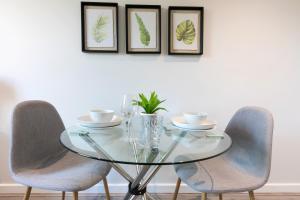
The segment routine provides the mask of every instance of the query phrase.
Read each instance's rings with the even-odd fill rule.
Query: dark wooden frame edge
[[[203,47],[204,35],[204,7],[190,7],[174,6],[170,6],[168,10],[168,55],[203,55]],[[171,52],[171,16],[171,12],[174,10],[188,10],[192,11],[192,10],[196,11],[200,11],[200,18],[201,16],[200,23],[200,32],[199,30],[200,36],[200,52],[198,53],[177,53]]]
[[[96,2],[81,2],[81,36],[82,44],[81,42],[82,48],[82,52],[89,53],[118,53],[119,51],[119,18],[118,20],[119,14],[119,8],[118,3],[114,3]],[[86,38],[85,37],[85,11],[84,7],[89,5],[92,6],[103,6],[112,7],[116,7],[116,37],[117,39],[116,43],[117,49],[115,50],[90,50],[86,49],[85,42]]]
[[[127,4],[125,5],[126,23],[126,53],[129,54],[161,54],[162,43],[161,39],[162,34],[161,19],[161,5],[141,5],[131,4]],[[128,9],[131,9],[129,8],[152,9],[158,9],[159,11],[159,51],[130,51],[129,48],[129,41],[128,36],[129,38],[128,30],[129,32],[128,21]]]

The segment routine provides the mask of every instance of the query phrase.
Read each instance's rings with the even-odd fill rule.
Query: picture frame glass
[[[202,20],[201,10],[170,10],[170,35],[169,33],[170,40],[170,50],[169,48],[170,53],[187,54],[202,54],[202,44],[203,32],[201,24],[203,19]]]
[[[128,8],[127,19],[127,24],[128,28],[127,36],[128,52],[160,52],[160,10],[155,8]]]
[[[117,9],[116,7],[87,5],[84,7],[84,11],[85,41],[85,49],[87,50],[112,51],[117,51],[117,22],[116,15]]]

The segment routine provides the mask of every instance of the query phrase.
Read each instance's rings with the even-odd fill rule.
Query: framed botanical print
[[[82,34],[82,52],[105,52],[107,53],[112,52],[118,52],[118,3],[109,3],[87,2],[81,2],[81,12]]]
[[[161,54],[161,5],[126,5],[126,30],[127,34],[126,45],[126,51],[128,54],[139,53],[144,53]]]
[[[169,45],[168,49],[169,55],[174,55],[178,54],[185,55],[203,55],[203,25],[204,11],[203,7],[169,7]]]

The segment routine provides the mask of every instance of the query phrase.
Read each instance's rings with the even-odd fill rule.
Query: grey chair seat
[[[13,175],[15,180],[20,183],[33,187],[43,189],[61,191],[81,191],[87,189],[96,184],[104,178],[109,172],[111,168],[108,164],[98,161],[82,157],[75,154],[71,152],[68,152],[61,158],[52,164],[48,164],[47,165],[48,161],[44,161],[39,168],[27,169],[21,169],[17,173]]]
[[[204,200],[207,199],[206,193],[219,193],[220,200],[222,197],[222,193],[233,192],[243,192],[248,191],[251,200],[255,199],[253,191],[263,186],[267,181],[269,177],[271,165],[272,142],[273,128],[273,118],[271,113],[265,109],[257,107],[245,107],[238,110],[232,118],[227,126],[225,131],[232,139],[232,147],[224,154],[213,159],[191,164],[176,165],[175,170],[179,178],[177,181],[174,199],[176,199],[179,189],[181,181],[185,183],[195,190],[201,192]]]
[[[60,135],[65,129],[63,122],[54,106],[47,102],[43,101],[26,101],[17,105],[14,110],[13,115],[12,135],[10,149],[10,161],[9,166],[12,177],[16,182],[26,185],[27,190],[23,200],[29,200],[32,187],[49,190],[62,191],[62,198],[65,199],[65,192],[73,192],[74,199],[78,200],[78,192],[87,189],[100,181],[103,181],[105,191],[107,199],[110,199],[108,186],[106,176],[109,172],[111,168],[109,164],[105,162],[97,161],[82,157],[68,151],[60,142]]]
[[[185,182],[189,186],[194,190],[208,193],[212,191],[215,193],[238,192],[243,192],[247,190],[253,190],[262,186],[264,181],[259,177],[250,174],[239,168],[223,156],[215,159],[194,163],[178,165],[175,166],[175,170],[179,178]]]

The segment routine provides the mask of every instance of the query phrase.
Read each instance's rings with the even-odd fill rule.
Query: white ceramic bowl
[[[96,110],[92,110],[89,112],[90,116],[91,119],[96,122],[104,123],[109,122],[113,119],[114,113],[114,111],[112,110],[106,110],[94,109]]]
[[[184,118],[188,123],[193,124],[198,124],[207,119],[208,114],[204,112],[187,112],[183,114]]]

